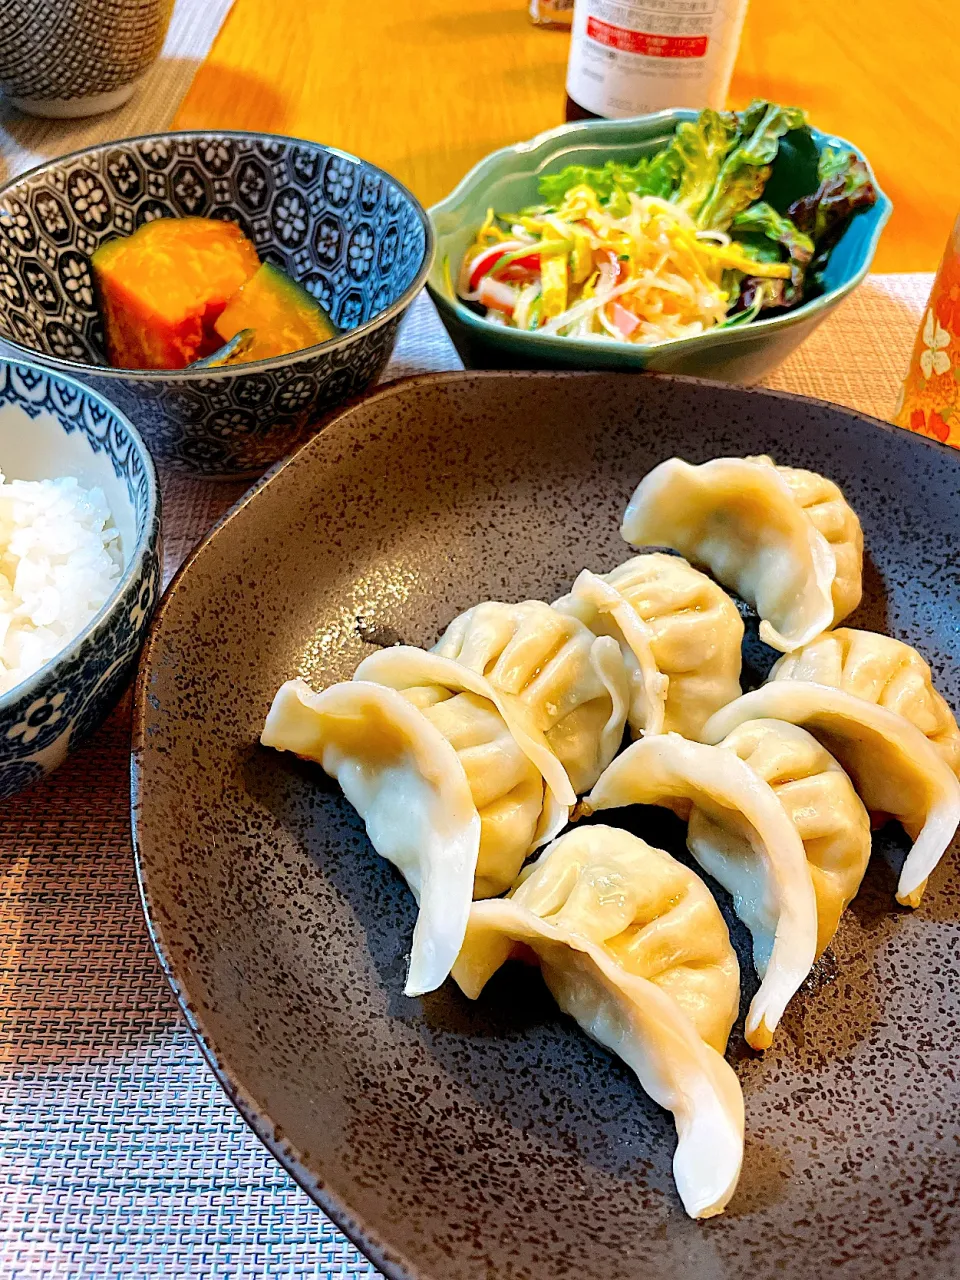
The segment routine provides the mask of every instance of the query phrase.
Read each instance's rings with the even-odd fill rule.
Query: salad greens
[[[876,200],[876,191],[866,165],[852,153],[826,148],[820,156],[818,167],[819,185],[815,191],[796,200],[788,209],[789,216],[797,227],[814,241],[816,252],[812,265],[812,273],[819,277],[830,251],[840,238],[853,215],[859,210],[872,206]]]
[[[771,171],[782,135],[792,129],[801,127],[805,122],[803,112],[796,108],[784,108],[774,104],[756,103],[740,117],[733,116],[742,123],[733,145],[724,159],[708,197],[696,215],[698,227],[726,230],[735,216],[760,198]]]
[[[781,249],[785,251],[791,269],[789,279],[777,281],[775,289],[769,281],[763,286],[761,308],[795,305],[802,298],[806,271],[814,255],[814,244],[812,239],[798,228],[790,218],[781,214],[770,205],[761,200],[734,216],[730,232],[747,252],[762,262],[782,261]],[[756,277],[748,276],[743,283],[742,292],[747,292],[746,306],[750,305],[759,286]]]
[[[874,204],[877,194],[865,164],[851,152],[827,148],[818,156],[816,189],[802,195],[781,211],[762,199],[784,139],[795,151],[816,153],[803,110],[757,99],[741,112],[702,111],[696,120],[679,123],[672,139],[660,152],[631,164],[610,159],[598,169],[576,164],[539,179],[539,195],[547,207],[558,207],[570,191],[579,186],[591,187],[604,207],[617,217],[627,214],[630,193],[667,199],[685,210],[699,229],[728,232],[743,248],[746,255],[760,262],[788,262],[790,279],[762,281],[762,308],[795,306],[816,291],[826,258],[856,211]],[[739,302],[745,309],[754,305],[758,290],[758,279],[744,274]],[[527,213],[545,211],[542,205]]]
[[[651,157],[639,159],[634,165],[609,160],[600,168],[589,168],[579,165],[570,165],[558,174],[542,176],[539,181],[539,195],[550,205],[559,206],[568,192],[577,186],[584,185],[591,187],[602,202],[625,197],[629,192],[668,198],[676,187],[682,171],[682,162],[678,153],[669,147]]]
[[[631,164],[610,160],[598,169],[574,164],[555,174],[540,177],[539,194],[546,203],[557,206],[571,189],[584,184],[592,188],[603,203],[630,192],[670,199],[691,216],[700,228],[725,230],[736,213],[748,207],[761,195],[778,150],[780,137],[806,125],[802,110],[758,101],[741,113],[703,110],[695,121],[678,123],[672,141],[658,153]]]
[[[460,264],[456,292],[493,323],[568,337],[650,343],[696,336],[716,327],[748,324],[762,312],[798,306],[820,289],[824,264],[855,212],[874,203],[877,197],[867,166],[851,152],[828,148],[820,154],[801,109],[760,100],[739,112],[702,111],[695,119],[681,122],[660,151],[631,162],[611,158],[599,166],[576,164],[538,178],[540,204],[512,213],[489,211]]]

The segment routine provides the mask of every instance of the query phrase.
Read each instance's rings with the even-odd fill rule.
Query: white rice
[[[120,578],[122,563],[119,536],[101,488],[84,489],[73,476],[41,481],[6,480],[0,471],[0,694],[7,692],[45,664],[81,632],[108,599]]]

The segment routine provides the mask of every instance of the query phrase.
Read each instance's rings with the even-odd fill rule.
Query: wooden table
[[[428,204],[441,198],[476,161],[489,151],[527,137],[562,121],[567,35],[533,28],[525,17],[525,0],[379,0],[350,4],[316,0],[238,0],[175,118],[178,126],[264,129],[300,135],[344,147],[378,163],[400,177]],[[956,85],[956,49],[960,47],[959,0],[752,0],[731,92],[733,105],[759,95],[802,104],[818,126],[854,140],[868,155],[896,207],[874,263],[878,271],[934,270],[960,202],[960,97]]]

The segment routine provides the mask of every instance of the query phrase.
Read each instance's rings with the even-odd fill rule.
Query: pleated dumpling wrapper
[[[513,604],[490,601],[478,604],[454,619],[432,651],[460,663],[488,679],[499,692],[519,699],[528,709],[565,769],[577,794],[588,791],[621,745],[628,708],[628,676],[619,646],[608,637],[598,637],[579,620],[557,611],[542,601],[529,601]]]
[[[547,984],[559,1005],[592,1038],[622,1058],[654,1101],[673,1113],[679,1138],[672,1166],[678,1190],[688,1215],[697,1219],[721,1213],[737,1185],[743,1156],[744,1106],[738,1079],[722,1056],[739,1004],[739,969],[724,921],[706,886],[689,869],[626,831],[599,825],[575,828],[546,848],[508,898],[473,904],[463,948],[452,973],[466,995],[474,999],[520,943],[536,952]]]
[[[901,905],[918,907],[929,877],[952,840],[960,820],[960,782],[931,742],[903,716],[845,691],[822,684],[784,679],[772,681],[732,702],[715,714],[705,726],[702,737],[709,743],[720,742],[742,723],[758,719],[777,719],[800,726],[815,736],[849,775],[875,826],[896,818],[914,842],[901,870],[896,896]]]
[[[834,483],[814,473],[775,466],[768,457],[752,458],[720,458],[695,466],[675,457],[658,465],[641,481],[628,504],[621,528],[622,537],[634,547],[661,546],[677,550],[695,565],[707,568],[721,584],[738,593],[760,615],[760,638],[783,653],[793,651],[844,618],[861,600],[863,534],[856,516]]]
[[[698,738],[704,723],[717,709],[740,695],[741,650],[744,628],[737,607],[723,589],[679,556],[651,553],[634,557],[603,576],[584,569],[568,594],[556,602],[553,608],[576,616],[596,634],[613,637],[620,646],[630,678],[630,725],[634,736],[675,731],[686,737]]]
[[[527,855],[560,832],[575,798],[565,773],[521,703],[499,695],[483,678],[451,661],[414,649],[399,646],[376,653],[361,663],[353,679],[316,694],[301,680],[290,680],[277,692],[261,737],[263,744],[318,762],[338,783],[365,823],[373,848],[399,869],[420,904],[405,992],[414,996],[437,988],[447,977],[462,943],[472,897],[501,893],[512,884]]]
[[[934,686],[930,666],[916,649],[902,641],[877,633],[849,628],[840,628],[825,633],[793,653],[783,657],[772,669],[768,680],[810,681],[839,688],[903,716],[923,733],[955,773],[960,773],[960,733],[954,713]]]
[[[701,866],[731,894],[736,913],[752,934],[754,963],[762,982],[748,1010],[745,1031],[747,1042],[756,1049],[768,1048],[787,1004],[805,979],[815,961],[817,941],[817,908],[812,879],[802,840],[770,785],[733,752],[688,741],[673,733],[644,738],[632,744],[604,772],[582,806],[586,813],[638,804],[667,806],[687,822],[695,808],[705,815],[718,833],[729,833],[728,839],[704,840],[688,847]]]
[[[753,720],[736,727],[718,746],[733,751],[770,785],[802,839],[815,893],[818,919],[817,956],[822,953],[834,937],[842,914],[859,889],[871,854],[870,819],[847,774],[819,742],[802,728],[778,720]],[[688,844],[695,857],[707,859],[717,846],[725,847],[728,859],[733,860],[744,837],[734,826],[717,824],[708,813],[694,808],[688,823]]]
[[[834,608],[834,622],[840,621],[852,612],[861,601],[864,542],[860,521],[835,482],[813,471],[776,464],[770,456],[760,455],[746,461],[765,463],[776,470],[789,486],[794,497],[818,531],[830,545],[836,561],[836,569],[831,591]]]

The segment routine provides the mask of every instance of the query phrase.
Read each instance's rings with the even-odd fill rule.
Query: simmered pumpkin
[[[325,312],[307,291],[271,264],[265,263],[237,292],[215,322],[215,328],[222,342],[227,342],[243,329],[253,330],[253,340],[245,349],[239,362],[264,359],[285,354],[326,341],[336,336],[337,331]]]
[[[202,218],[157,219],[143,225],[131,236],[108,241],[93,254],[92,261],[104,325],[108,359],[115,368],[178,369],[217,350],[223,341],[214,325],[229,301],[261,267],[256,249],[240,228],[231,222]]]

